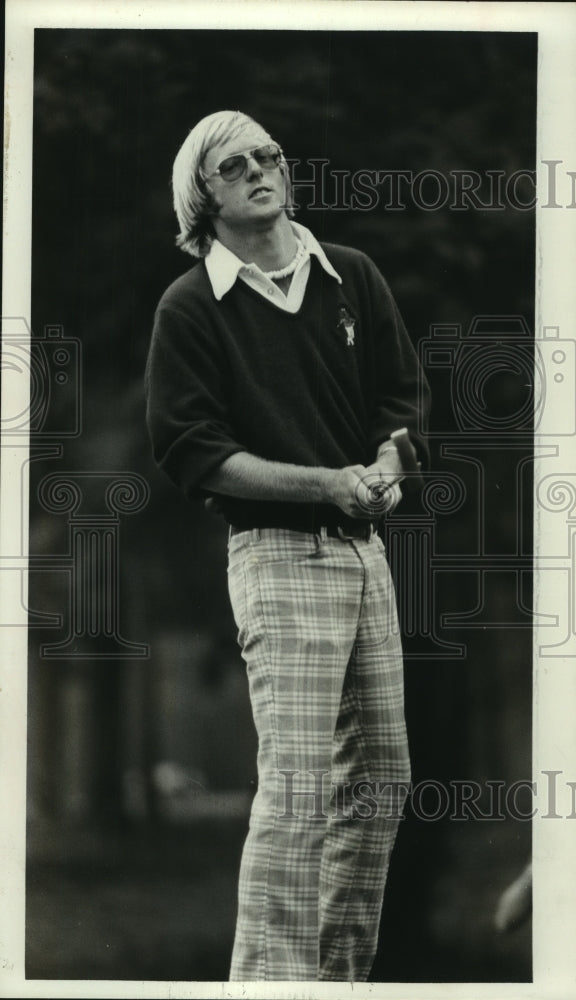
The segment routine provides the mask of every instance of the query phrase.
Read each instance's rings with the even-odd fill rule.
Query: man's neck
[[[227,226],[223,227],[216,222],[215,227],[217,237],[224,246],[246,263],[254,263],[264,272],[283,268],[292,260],[297,248],[296,238],[286,215],[283,215],[257,229],[233,229]]]

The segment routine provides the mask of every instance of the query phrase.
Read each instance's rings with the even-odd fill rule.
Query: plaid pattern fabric
[[[231,601],[246,664],[254,718],[258,735],[258,784],[241,864],[238,917],[230,977],[232,981],[299,980],[366,981],[374,958],[387,869],[410,774],[404,718],[402,657],[393,586],[381,539],[345,541],[285,530],[263,529],[232,535],[229,547],[229,584]]]

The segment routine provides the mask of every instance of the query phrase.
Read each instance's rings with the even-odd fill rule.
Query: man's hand
[[[414,472],[420,468],[415,448],[409,438],[406,428],[402,428],[398,431],[393,433],[390,438],[382,443],[378,449],[376,462],[366,470],[366,476],[373,493],[380,493],[382,497],[382,513],[389,513],[393,511],[402,498],[402,492],[400,486],[400,481],[405,478],[406,468],[411,475],[413,466]]]
[[[395,463],[381,459],[365,469],[362,479],[364,484],[370,492],[373,506],[377,509],[377,516],[382,516],[393,511],[402,498],[402,494],[399,481],[401,474],[395,470]]]
[[[340,470],[334,471],[327,500],[340,508],[347,516],[358,519],[377,520],[388,508],[388,502],[379,491],[372,488],[376,477],[379,481],[382,475],[376,464],[367,468],[361,465],[350,466]],[[386,493],[392,492],[387,489]]]

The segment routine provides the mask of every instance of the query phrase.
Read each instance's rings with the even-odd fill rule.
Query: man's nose
[[[247,153],[247,171],[246,169],[247,177],[250,178],[256,176],[261,176],[263,172],[261,167],[257,160],[251,155]]]

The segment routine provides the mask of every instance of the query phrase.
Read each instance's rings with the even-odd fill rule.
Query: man
[[[238,918],[230,978],[234,980],[367,980],[374,957],[385,879],[410,770],[403,711],[402,661],[394,594],[384,549],[373,525],[398,502],[401,466],[391,433],[408,428],[420,463],[427,461],[421,431],[428,405],[428,389],[392,296],[376,267],[365,255],[349,248],[319,244],[309,231],[291,221],[289,176],[282,151],[261,126],[240,112],[219,112],[202,120],[187,137],[174,163],[174,203],[180,226],[179,245],[201,261],[171,285],[158,305],[147,371],[148,421],[157,462],[190,498],[215,497],[230,525],[229,590],[247,670],[258,740],[258,781],[240,873]]]

